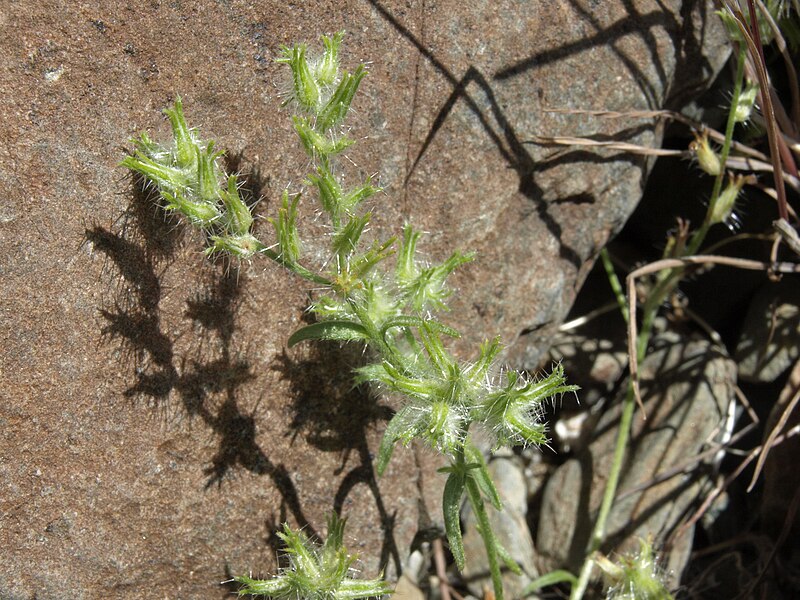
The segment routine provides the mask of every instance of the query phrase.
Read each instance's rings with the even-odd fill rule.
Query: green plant
[[[597,556],[597,562],[603,573],[607,588],[607,600],[673,600],[673,597],[665,587],[664,574],[658,564],[653,550],[651,541],[640,540],[640,550],[636,553],[619,557],[616,563],[603,556]]]
[[[341,600],[379,597],[390,592],[391,588],[383,579],[359,580],[349,576],[356,558],[349,554],[343,544],[345,520],[340,518],[334,513],[328,519],[328,534],[323,544],[316,544],[301,532],[295,532],[287,525],[277,534],[285,545],[285,555],[290,564],[280,574],[266,581],[244,576],[238,576],[233,579],[241,585],[239,595],[259,595],[280,599]]]
[[[576,387],[567,385],[560,365],[548,375],[536,378],[501,368],[498,358],[503,347],[497,338],[483,343],[471,362],[460,362],[446,350],[445,338],[458,338],[458,332],[435,317],[447,309],[449,274],[475,257],[457,250],[441,263],[429,265],[417,255],[421,234],[406,224],[400,239],[365,240],[371,213],[363,211],[363,202],[380,190],[369,180],[347,189],[338,175],[335,159],[354,142],[342,133],[342,125],[366,70],[362,64],[352,73],[340,72],[338,54],[343,35],[322,38],[324,54],[312,60],[304,44],[283,48],[279,61],[291,69],[292,91],[287,103],[294,109],[293,124],[302,145],[316,167],[306,180],[315,191],[321,208],[331,222],[329,259],[317,269],[304,254],[298,226],[299,195],[284,194],[277,216],[270,219],[275,235],[275,244],[264,244],[252,234],[253,215],[239,194],[237,177],[223,173],[213,142],[204,142],[185,122],[180,99],[166,113],[172,125],[174,144],[166,149],[143,134],[134,141],[136,151],[122,162],[158,190],[165,211],[181,215],[207,236],[207,254],[223,254],[242,259],[264,255],[313,284],[318,292],[310,308],[318,321],[295,332],[288,341],[289,346],[308,340],[331,340],[364,344],[369,348],[370,363],[356,370],[355,380],[400,395],[405,402],[387,425],[377,458],[376,472],[383,475],[396,444],[420,439],[449,459],[444,495],[444,522],[450,547],[458,567],[463,569],[465,560],[459,516],[461,503],[466,498],[473,510],[487,551],[496,598],[502,600],[501,561],[516,573],[520,570],[498,543],[490,525],[486,502],[500,511],[502,505],[482,455],[469,438],[473,425],[479,424],[491,435],[495,447],[544,443],[546,439],[541,404]]]

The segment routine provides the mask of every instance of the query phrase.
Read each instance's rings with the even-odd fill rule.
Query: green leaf
[[[502,502],[495,485],[488,470],[488,466],[481,451],[473,443],[469,442],[464,446],[466,460],[476,467],[469,470],[468,475],[475,481],[484,497],[487,498],[495,509],[502,512]]]
[[[387,320],[383,325],[381,329],[381,334],[384,338],[389,329],[396,327],[421,327],[426,326],[433,330],[444,334],[454,338],[460,338],[460,333],[456,330],[437,321],[428,319],[428,320],[419,317],[408,315],[397,315]]]
[[[356,323],[345,321],[325,321],[304,327],[294,332],[288,340],[288,346],[291,347],[302,341],[309,340],[323,340],[352,341],[367,340],[368,336],[364,327]]]
[[[415,407],[411,406],[406,406],[396,413],[387,426],[382,439],[378,455],[376,470],[379,476],[382,476],[391,458],[394,446],[400,439],[409,440],[418,434],[420,428],[420,424],[413,414]]]
[[[459,570],[463,571],[465,564],[465,559],[460,520],[460,509],[461,501],[465,491],[465,476],[462,470],[454,470],[449,475],[445,485],[443,497],[443,512],[445,524],[445,529],[450,549]]]
[[[503,545],[499,541],[495,535],[495,547],[498,555],[503,561],[507,568],[517,575],[523,575],[523,572],[520,566],[513,558]]]

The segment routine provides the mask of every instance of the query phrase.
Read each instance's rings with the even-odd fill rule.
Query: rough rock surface
[[[651,121],[605,121],[543,112],[544,107],[642,109],[674,105],[705,83],[725,59],[720,31],[707,3],[645,0],[544,2],[426,0],[421,2],[352,0],[310,2],[178,1],[6,2],[0,14],[0,177],[6,197],[0,205],[0,335],[3,341],[0,394],[0,598],[222,598],[231,590],[217,584],[231,573],[264,573],[274,567],[273,526],[285,519],[322,534],[326,511],[337,508],[350,517],[349,546],[361,552],[369,575],[380,560],[398,565],[417,529],[438,518],[441,481],[430,452],[399,451],[384,479],[376,483],[370,461],[388,412],[363,394],[350,391],[348,371],[360,355],[325,347],[286,351],[283,343],[304,317],[306,286],[270,265],[254,262],[237,272],[203,262],[199,240],[156,216],[119,165],[128,138],[146,128],[163,140],[168,130],[158,112],[181,93],[190,121],[230,151],[232,165],[248,174],[263,213],[270,213],[285,184],[299,185],[307,166],[279,104],[283,78],[273,60],[280,45],[347,28],[346,61],[369,60],[372,66],[356,108],[353,176],[380,172],[385,191],[375,228],[395,232],[405,218],[432,233],[423,250],[439,258],[456,246],[479,251],[480,261],[459,275],[452,322],[465,330],[465,345],[498,333],[508,342],[531,330],[513,351],[535,364],[569,305],[598,248],[621,226],[637,202],[647,167],[639,157],[593,155],[524,144],[531,134],[606,135],[641,143],[659,143],[659,128]]]

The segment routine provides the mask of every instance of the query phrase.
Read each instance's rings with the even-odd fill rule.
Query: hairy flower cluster
[[[171,122],[173,137],[173,147],[166,148],[152,141],[145,133],[133,141],[136,150],[122,161],[122,165],[142,175],[145,181],[156,189],[163,201],[164,210],[182,215],[192,224],[205,232],[209,237],[208,254],[225,253],[242,258],[249,258],[264,247],[250,232],[253,221],[251,210],[240,196],[237,175],[224,175],[218,160],[223,153],[214,150],[214,142],[199,139],[195,130],[188,127],[183,112],[181,98],[176,98],[173,108],[163,110]]]
[[[278,599],[295,600],[345,600],[378,597],[391,593],[391,588],[383,579],[361,580],[351,577],[352,567],[357,558],[348,553],[343,544],[343,534],[345,521],[333,513],[328,520],[328,534],[324,544],[316,544],[301,532],[297,532],[287,525],[277,534],[284,543],[289,566],[279,574],[269,579],[256,579],[243,575],[233,579],[241,585],[239,595],[255,595]]]
[[[673,600],[673,596],[669,592],[665,584],[663,571],[658,564],[653,549],[651,541],[640,540],[640,550],[634,554],[623,556],[615,563],[604,556],[599,556],[597,562],[603,573],[607,586],[607,600]]]
[[[388,425],[379,454],[377,469],[381,474],[387,466],[395,443],[421,439],[450,457],[464,451],[471,423],[483,423],[495,437],[496,445],[539,444],[545,441],[544,427],[540,420],[542,401],[576,388],[566,385],[560,367],[542,381],[529,381],[519,373],[508,372],[502,385],[494,384],[490,375],[500,370],[495,361],[502,348],[498,340],[484,344],[475,363],[461,365],[446,351],[442,336],[458,337],[458,333],[431,316],[446,309],[450,291],[445,281],[457,268],[474,259],[474,254],[455,251],[442,264],[423,264],[416,249],[422,235],[407,224],[397,251],[393,269],[379,268],[394,252],[395,239],[365,243],[362,239],[372,213],[359,211],[360,204],[378,190],[368,181],[352,190],[344,189],[331,169],[336,154],[353,143],[337,130],[366,71],[361,64],[354,74],[339,74],[338,57],[341,35],[323,39],[324,53],[320,59],[310,58],[305,44],[283,49],[280,61],[288,64],[292,72],[293,102],[304,113],[294,118],[295,128],[308,155],[318,164],[307,180],[316,188],[322,210],[329,215],[333,229],[331,271],[326,275],[332,283],[330,290],[315,301],[311,308],[321,321],[295,334],[289,344],[312,338],[368,342],[376,351],[381,360],[357,370],[357,381],[375,383],[404,397],[407,401]]]

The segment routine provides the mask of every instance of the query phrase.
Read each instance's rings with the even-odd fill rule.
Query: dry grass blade
[[[584,146],[596,148],[605,148],[619,151],[651,156],[674,156],[686,158],[691,158],[693,154],[688,150],[674,150],[653,148],[630,143],[617,141],[595,140],[590,138],[565,136],[535,136],[527,143],[535,143],[539,145]]]
[[[762,14],[769,26],[774,38],[775,44],[784,61],[787,76],[789,80],[788,85],[790,91],[792,103],[791,108],[791,121],[787,124],[791,127],[784,127],[785,131],[790,131],[796,136],[798,132],[797,128],[800,127],[800,84],[798,84],[798,76],[782,32],[779,26],[775,21],[767,8],[761,0],[757,0],[757,4]]]
[[[439,580],[439,589],[442,600],[451,600],[450,587],[447,575],[443,543],[441,538],[436,538],[433,543],[434,558],[436,573]]]
[[[800,256],[800,237],[795,229],[784,219],[780,219],[773,222],[773,226],[778,232],[785,243],[796,253]]]
[[[773,173],[778,199],[779,216],[784,220],[788,219],[786,194],[783,181],[783,169],[781,163],[781,153],[779,147],[775,115],[770,92],[771,87],[760,45],[752,36],[758,36],[758,28],[754,18],[753,35],[741,11],[728,0],[723,0],[724,7],[734,19],[747,46],[755,67],[761,91],[760,95],[761,99],[762,113],[766,121],[771,160],[773,165]],[[755,17],[753,2],[748,0],[752,17]]]
[[[544,112],[563,114],[589,115],[613,119],[638,119],[663,118],[673,120],[684,124],[692,130],[699,132],[707,132],[710,138],[721,144],[724,142],[725,137],[723,133],[709,127],[703,123],[690,118],[680,113],[668,110],[626,111],[625,112],[605,110],[572,109],[548,108]],[[769,162],[769,157],[748,145],[733,140],[730,147],[743,155],[752,157],[758,160]]]
[[[638,331],[636,320],[637,295],[635,285],[636,279],[640,277],[658,272],[665,269],[679,269],[687,266],[705,264],[723,265],[750,270],[762,270],[773,273],[800,273],[800,264],[783,262],[777,263],[771,263],[740,258],[712,255],[697,255],[681,258],[662,259],[644,266],[631,272],[626,279],[628,290],[628,308],[629,312],[628,325],[628,350],[630,369],[630,375],[637,404],[643,408],[638,378],[638,369],[637,346]]]
[[[787,382],[783,389],[774,408],[781,411],[781,415],[774,427],[771,429],[763,445],[766,450],[760,454],[750,483],[747,489],[748,492],[752,491],[760,475],[771,448],[775,440],[786,425],[790,416],[800,400],[800,360],[794,366]]]
[[[748,465],[762,453],[764,446],[758,446],[750,451],[733,472],[728,475],[723,482],[714,488],[705,499],[701,505],[689,519],[679,528],[672,534],[671,538],[676,539],[683,535],[686,529],[694,525],[708,509],[714,501],[734,480],[738,478]],[[792,428],[782,435],[780,435],[772,442],[772,448],[789,438],[800,434],[800,425]]]

